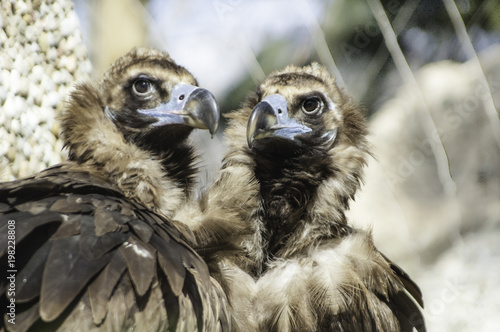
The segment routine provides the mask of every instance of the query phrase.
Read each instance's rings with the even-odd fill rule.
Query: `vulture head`
[[[219,117],[218,105],[211,91],[197,87],[196,79],[186,69],[175,64],[168,54],[157,51],[136,49],[117,61],[106,74],[100,86],[104,108],[105,112],[123,134],[126,139],[142,147],[156,152],[160,152],[184,139],[194,128],[208,129],[213,136],[217,128]]]
[[[277,163],[284,167],[302,161],[308,162],[297,168],[319,175],[321,179],[332,177],[349,182],[349,196],[353,195],[358,187],[368,148],[365,136],[367,132],[364,118],[358,106],[337,87],[332,76],[330,76],[325,68],[317,64],[301,68],[290,66],[269,76],[257,89],[255,99],[251,98],[250,104],[255,104],[250,114],[246,132],[248,145],[257,160],[261,163]]]
[[[359,187],[369,148],[366,138],[367,131],[364,117],[360,109],[335,83],[334,79],[323,66],[315,63],[305,67],[289,66],[268,76],[249,97],[244,108],[230,116],[233,120],[229,132],[230,137],[239,142],[241,151],[242,140],[246,141],[247,148],[242,149],[253,159],[255,175],[260,184],[260,193],[263,210],[264,226],[273,252],[287,241],[295,248],[305,241],[297,239],[312,238],[310,232],[321,229],[320,234],[335,232],[336,226],[346,224],[344,213]],[[246,137],[241,137],[240,131],[246,132]]]
[[[116,61],[106,73],[98,88],[84,84],[77,86],[71,95],[69,103],[62,117],[62,128],[65,141],[69,148],[71,159],[84,158],[84,154],[80,153],[79,146],[81,140],[88,141],[89,132],[78,132],[82,124],[77,122],[92,114],[78,114],[83,111],[81,106],[94,106],[111,128],[116,127],[113,131],[118,132],[129,142],[141,148],[159,154],[183,141],[194,128],[208,129],[212,135],[216,131],[220,114],[216,100],[210,91],[197,87],[197,81],[186,69],[176,64],[167,53],[151,49],[136,48]],[[93,125],[96,121],[90,121],[87,126]]]
[[[78,163],[92,166],[116,183],[130,197],[136,199],[152,208],[160,209],[168,216],[178,207],[178,203],[190,190],[194,181],[196,154],[187,139],[193,128],[208,129],[212,135],[216,131],[220,114],[217,102],[210,91],[198,87],[195,78],[184,68],[176,64],[167,53],[152,49],[136,48],[118,59],[105,74],[101,82],[95,85],[88,82],[77,85],[71,93],[66,107],[61,116],[62,137],[68,150],[69,159]],[[165,196],[165,190],[168,194],[169,204],[157,200]]]

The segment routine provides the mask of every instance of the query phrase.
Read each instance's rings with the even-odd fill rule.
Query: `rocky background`
[[[350,211],[350,220],[359,227],[371,228],[379,248],[408,272],[422,288],[426,305],[425,312],[429,331],[500,331],[500,215],[500,129],[497,110],[500,105],[499,1],[457,1],[479,59],[464,52],[446,13],[432,1],[382,1],[416,81],[402,80],[384,45],[384,39],[368,6],[364,0],[309,1],[311,11],[303,1],[291,1],[299,7],[298,22],[271,38],[272,33],[263,30],[267,37],[259,48],[254,38],[247,44],[241,41],[258,33],[247,27],[253,22],[261,26],[270,21],[262,16],[266,13],[273,17],[286,11],[292,21],[289,1],[257,2],[247,7],[245,2],[218,0],[204,3],[203,20],[193,13],[200,12],[201,1],[171,1],[164,13],[160,10],[167,2],[126,0],[58,0],[48,1],[26,0],[1,0],[0,7],[0,180],[8,180],[30,175],[64,159],[56,118],[73,83],[89,76],[98,77],[112,61],[135,45],[153,45],[171,51],[174,58],[194,72],[203,86],[215,91],[225,112],[237,106],[244,95],[263,75],[288,63],[302,64],[316,59],[342,75],[345,87],[367,107],[376,159],[370,160],[365,183]],[[238,33],[237,43],[222,41],[241,57],[241,48],[246,52],[239,78],[225,77],[224,69],[232,73],[230,60],[218,58],[227,51],[209,33],[214,26],[226,33]],[[223,148],[219,137],[212,142],[199,142],[208,165],[201,182],[206,185],[217,168]],[[196,56],[192,65],[188,56],[175,49],[177,45]],[[208,46],[203,52],[192,50],[201,45]],[[159,28],[172,21],[175,27]],[[159,31],[163,33],[164,40],[158,39]],[[246,19],[238,19],[239,11]],[[212,14],[215,21],[206,21]],[[209,55],[215,49],[215,58]]]
[[[366,184],[358,195],[350,213],[351,220],[360,227],[372,228],[378,247],[392,259],[400,264],[419,284],[424,292],[425,310],[429,331],[495,331],[500,329],[500,289],[496,284],[500,277],[500,143],[497,139],[500,129],[499,120],[488,115],[488,107],[500,104],[500,46],[495,46],[479,55],[488,85],[484,80],[484,76],[472,61],[461,64],[447,60],[427,65],[416,73],[419,86],[425,98],[425,105],[408,86],[403,86],[392,99],[383,104],[370,123],[372,134],[371,141],[375,148],[377,160],[371,160],[367,171]],[[449,160],[440,165],[432,149],[434,143],[443,148]],[[435,125],[429,133],[425,127],[430,115]],[[446,172],[440,177],[440,166]]]
[[[0,4],[0,167],[0,179],[7,180],[27,176],[59,162],[65,158],[59,138],[59,128],[55,118],[62,107],[69,88],[78,80],[88,75],[91,68],[86,49],[82,42],[78,21],[72,1],[68,0],[47,1],[25,0],[20,1],[2,0]]]

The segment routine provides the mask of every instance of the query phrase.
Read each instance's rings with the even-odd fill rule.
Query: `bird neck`
[[[344,212],[347,207],[347,200],[342,194],[328,185],[336,178],[336,171],[329,162],[330,158],[326,156],[300,156],[295,158],[271,159],[256,158],[255,174],[260,183],[260,191],[262,206],[260,213],[264,226],[264,260],[269,260],[273,258],[285,258],[314,247],[323,239],[342,236],[346,231],[346,219]],[[335,188],[342,191],[344,188]]]
[[[185,142],[171,148],[170,150],[163,153],[160,158],[162,167],[165,173],[165,176],[167,176],[176,183],[183,191],[186,196],[189,196],[196,180],[196,175],[198,171],[197,167],[194,166],[196,162],[197,157],[192,146],[191,146]]]
[[[178,185],[184,192],[186,196],[189,196],[190,192],[194,185],[196,178],[196,174],[198,170],[196,166],[197,156],[192,145],[188,143],[188,138],[193,128],[182,125],[183,126],[169,126],[168,131],[164,130],[153,131],[146,134],[141,134],[131,133],[124,129],[120,130],[128,143],[134,145],[147,152],[150,159],[155,159],[160,163],[164,173],[164,177],[167,177]]]

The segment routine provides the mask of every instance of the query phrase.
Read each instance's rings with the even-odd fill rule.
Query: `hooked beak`
[[[250,116],[247,127],[247,141],[250,148],[254,145],[254,141],[266,138],[277,138],[295,142],[295,136],[308,133],[312,131],[312,129],[304,125],[299,123],[294,119],[289,117],[286,99],[282,96],[278,94],[274,94],[265,98],[255,106]]]
[[[217,129],[220,116],[220,112],[218,104],[215,98],[211,92],[205,89],[190,85],[181,83],[174,86],[169,103],[163,103],[153,109],[142,109],[137,112],[158,119],[150,126],[160,126],[172,124],[184,124],[195,128],[208,129],[211,135],[215,133]]]

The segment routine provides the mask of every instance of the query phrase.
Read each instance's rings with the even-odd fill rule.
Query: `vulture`
[[[235,314],[237,325],[248,331],[425,331],[422,294],[415,282],[398,266],[377,250],[370,232],[350,226],[345,213],[361,184],[363,169],[371,152],[367,137],[367,128],[361,108],[337,86],[333,77],[318,63],[303,67],[289,66],[268,76],[247,98],[241,109],[228,114],[229,124],[226,133],[228,148],[219,177],[201,200],[201,207],[206,216],[198,228],[200,243],[205,243],[200,253],[208,263],[213,277],[219,281]]]
[[[68,152],[68,160],[27,178],[0,184],[0,304],[2,316],[0,331],[231,331],[231,320],[224,291],[210,275],[206,264],[193,248],[194,235],[185,224],[175,218],[176,213],[189,198],[196,175],[196,153],[187,139],[193,128],[208,129],[212,135],[217,128],[220,112],[215,98],[208,90],[197,87],[197,81],[186,69],[176,64],[167,53],[148,48],[136,48],[114,62],[100,83],[82,82],[74,88],[60,117],[61,134]]]

